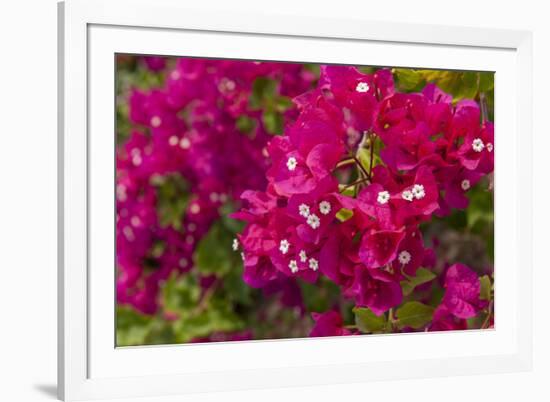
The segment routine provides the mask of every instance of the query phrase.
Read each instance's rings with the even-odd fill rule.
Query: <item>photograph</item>
[[[116,54],[116,181],[116,347],[128,346],[445,331],[494,329],[494,218],[493,214],[494,140],[494,72],[439,70],[385,66],[360,66],[124,54]]]

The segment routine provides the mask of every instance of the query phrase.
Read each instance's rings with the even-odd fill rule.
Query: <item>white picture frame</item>
[[[532,38],[530,32],[366,21],[361,19],[329,20],[289,15],[264,15],[236,12],[219,15],[173,0],[70,0],[59,4],[59,300],[58,395],[65,400],[156,396],[185,393],[352,382],[377,380],[530,370],[532,362],[531,272],[532,262],[531,152]],[[496,159],[496,301],[497,319],[496,330],[443,333],[246,342],[130,348],[114,348],[113,289],[113,197],[112,192],[114,136],[97,134],[113,132],[113,57],[116,52],[365,64],[489,70],[495,71],[495,116],[499,149]],[[521,147],[514,146],[521,132]]]

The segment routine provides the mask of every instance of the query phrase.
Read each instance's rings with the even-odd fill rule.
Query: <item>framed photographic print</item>
[[[197,8],[189,9],[177,1],[101,1],[73,0],[59,4],[60,75],[59,162],[60,187],[59,346],[59,393],[64,400],[166,395],[170,394],[526,370],[531,367],[531,177],[531,34],[524,32],[433,26],[236,13],[222,17]]]

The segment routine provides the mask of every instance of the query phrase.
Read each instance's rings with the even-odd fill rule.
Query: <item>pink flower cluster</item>
[[[447,216],[453,209],[465,209],[468,204],[467,192],[484,176],[492,172],[494,167],[493,125],[482,116],[479,105],[471,99],[452,103],[452,97],[430,83],[419,93],[401,93],[396,91],[391,70],[381,69],[372,74],[365,74],[353,67],[323,66],[317,88],[293,99],[300,112],[296,120],[287,126],[283,136],[272,138],[267,148],[271,163],[266,175],[268,182],[265,191],[249,189],[242,194],[244,207],[232,216],[248,224],[238,239],[244,262],[244,280],[252,287],[263,287],[282,277],[295,277],[314,283],[322,274],[340,286],[344,295],[360,307],[367,307],[378,316],[403,302],[401,282],[415,276],[419,267],[434,266],[434,252],[425,246],[419,226],[437,216]],[[479,280],[474,272],[461,265],[454,265],[446,272],[446,295],[436,311],[432,328],[453,329],[484,306],[479,300]],[[346,332],[338,327],[341,320],[330,311],[327,317],[316,316],[317,324],[313,334]],[[329,325],[326,331],[318,326]]]
[[[272,135],[267,132],[262,120],[262,111],[250,107],[249,102],[255,80],[261,77],[275,81],[277,94],[293,97],[309,89],[314,78],[302,65],[277,63],[250,62],[181,58],[174,67],[167,68],[164,58],[149,57],[144,59],[149,68],[155,71],[163,70],[166,76],[164,87],[144,92],[134,89],[129,99],[130,110],[129,116],[134,129],[128,140],[117,149],[116,203],[117,207],[117,299],[119,303],[130,304],[140,311],[150,314],[157,310],[159,286],[173,272],[187,272],[193,265],[193,253],[197,244],[219,216],[219,208],[225,203],[237,198],[246,189],[265,188],[265,169],[269,166],[264,147]],[[179,228],[162,223],[159,214],[159,186],[175,177],[182,178],[189,198]],[[238,127],[238,118],[245,116],[256,124],[250,132],[245,134]],[[288,117],[292,117],[292,111],[287,111]]]

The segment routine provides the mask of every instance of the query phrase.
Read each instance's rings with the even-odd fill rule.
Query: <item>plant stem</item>
[[[374,157],[374,146],[376,138],[375,134],[374,137],[370,131],[369,132],[369,140],[370,152],[369,171],[369,179],[372,178],[373,161]]]
[[[488,121],[488,109],[486,96],[484,92],[480,92],[479,96],[480,100],[480,105],[482,121],[484,123]]]
[[[348,188],[355,186],[355,185],[363,183],[369,181],[369,178],[364,178],[357,180],[343,187],[344,188],[340,191],[346,190]]]
[[[353,156],[353,159],[356,163],[360,169],[369,181],[370,181],[370,175],[357,157],[358,156]]]

